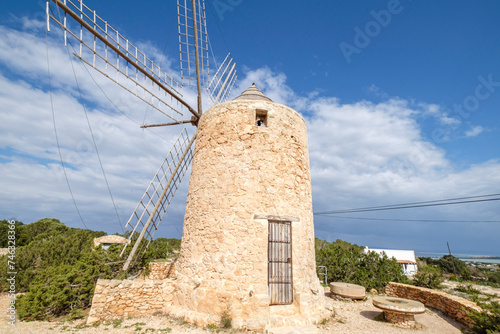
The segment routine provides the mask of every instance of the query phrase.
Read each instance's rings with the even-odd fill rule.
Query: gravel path
[[[283,328],[269,330],[274,334],[312,334],[335,333],[355,334],[364,333],[379,333],[390,334],[401,333],[408,334],[412,333],[459,334],[462,325],[438,311],[427,308],[426,313],[414,317],[421,328],[415,329],[402,329],[388,323],[373,320],[381,311],[372,305],[371,294],[366,301],[351,302],[332,300],[335,311],[335,316],[327,322],[321,325],[296,328]],[[90,333],[188,333],[196,334],[203,333],[241,333],[241,331],[216,329],[199,328],[181,321],[162,316],[128,319],[118,322],[104,324],[94,327],[85,325],[83,319],[70,322],[44,322],[40,321],[30,322],[16,321],[15,326],[9,325],[6,311],[10,301],[6,293],[0,295],[0,308],[1,312],[0,327],[0,333],[26,333],[30,334],[79,333],[83,334]]]

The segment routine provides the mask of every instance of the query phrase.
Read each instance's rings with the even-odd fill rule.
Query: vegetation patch
[[[123,279],[138,272],[152,260],[158,258],[164,258],[180,247],[180,240],[160,238],[151,242],[147,252],[143,258],[135,263],[126,273],[122,271],[123,260],[128,254],[124,254],[124,258],[120,257],[121,247],[117,245],[112,245],[106,250],[101,247],[93,248],[93,239],[106,235],[106,233],[82,229],[70,228],[56,219],[46,218],[30,224],[16,223],[16,292],[24,294],[19,295],[16,303],[18,316],[23,320],[46,320],[68,315],[70,320],[81,318],[85,316],[84,310],[90,307],[97,279]],[[0,260],[0,292],[7,291],[7,261]],[[2,220],[0,224],[0,248],[5,248],[8,244],[7,234],[8,224],[7,220]]]
[[[221,317],[220,323],[220,327],[225,329],[229,329],[232,328],[232,317],[229,311],[228,310],[224,310],[221,314],[220,319]]]
[[[480,312],[473,312],[469,313],[470,317],[475,322],[472,329],[474,333],[485,334],[491,334],[500,333],[500,303],[496,302],[486,303],[478,302],[478,304],[484,309]]]
[[[403,273],[401,265],[394,259],[389,259],[385,254],[381,255],[374,252],[364,253],[363,247],[340,240],[331,243],[322,240],[316,239],[316,261],[318,266],[326,266],[328,282],[341,282],[357,284],[365,287],[368,291],[371,289],[383,290],[386,284],[390,282],[409,283],[408,279]]]
[[[421,266],[413,278],[413,283],[417,286],[433,289],[437,289],[441,288],[441,284],[444,280],[442,271],[439,267],[431,266]]]

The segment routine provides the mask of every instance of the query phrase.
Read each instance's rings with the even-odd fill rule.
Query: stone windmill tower
[[[127,223],[133,229],[130,238],[136,235],[137,239],[124,264],[124,271],[147,248],[165,213],[185,172],[193,161],[185,216],[181,252],[176,269],[178,278],[173,282],[165,282],[165,293],[172,294],[172,302],[165,306],[165,312],[184,316],[187,321],[202,325],[217,322],[225,311],[233,318],[233,326],[261,330],[268,326],[292,325],[317,322],[325,317],[324,296],[316,271],[310,174],[305,121],[295,110],[271,101],[254,84],[233,101],[225,102],[236,79],[235,65],[229,54],[210,81],[208,66],[208,40],[203,0],[177,0],[182,85],[178,83],[80,0],[74,1],[51,0],[47,2],[47,15],[63,29],[64,37],[74,39],[80,47],[75,56],[168,117],[172,122],[148,125],[142,127],[190,124],[198,127],[191,139],[184,130],[165,159]],[[180,92],[184,84],[197,86],[197,109],[186,102]],[[201,99],[201,86],[206,88],[215,105],[203,113]],[[77,23],[67,24],[67,16]],[[194,153],[191,148],[196,138]],[[60,8],[64,15],[57,14]]]
[[[188,320],[204,325],[212,320],[211,316],[229,312],[233,318],[236,326],[257,329],[270,325],[288,325],[318,321],[324,318],[324,294],[316,274],[312,204],[306,125],[304,119],[292,109],[272,101],[253,85],[232,101],[216,105],[203,114],[199,121],[186,209],[180,258],[176,267],[178,278],[174,304],[185,310]]]

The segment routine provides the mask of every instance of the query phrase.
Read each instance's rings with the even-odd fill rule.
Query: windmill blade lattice
[[[208,87],[209,79],[208,37],[206,23],[205,7],[204,0],[177,0],[178,18],[179,43],[181,74],[182,84],[185,86],[197,86],[196,65],[196,55],[195,46],[197,43],[198,49],[199,64],[200,74],[200,83],[202,87]],[[196,18],[197,34],[198,40],[195,39],[193,16]]]
[[[235,64],[232,57],[229,52],[225,59],[211,80],[207,89],[208,93],[214,104],[221,102],[225,102],[227,99],[232,87],[237,79],[237,76],[235,68]]]
[[[76,42],[78,50],[73,53],[80,60],[168,117],[174,122],[146,125],[141,127],[161,126],[190,123],[196,126],[202,112],[201,87],[205,87],[214,103],[226,100],[236,79],[235,63],[229,53],[211,81],[209,77],[209,61],[208,54],[209,42],[207,32],[204,0],[177,0],[181,78],[182,84],[177,82],[128,40],[80,0],[47,0],[47,28],[50,32],[50,18],[63,29],[65,45],[69,39]],[[141,256],[151,241],[175,193],[193,158],[192,146],[197,134],[190,139],[184,129],[154,177],[126,225],[133,228],[129,240],[139,233],[135,243],[125,262],[123,270],[127,270],[132,262]],[[181,92],[183,85],[198,87],[197,111],[183,99]],[[186,120],[184,114],[187,109],[193,116]],[[121,255],[125,253],[126,245]],[[53,2],[56,6],[51,8]],[[68,15],[72,20],[68,21]]]
[[[175,143],[150,183],[148,187],[125,226],[134,228],[129,238],[130,241],[139,228],[142,229],[138,238],[124,266],[124,270],[127,270],[130,264],[147,248],[155,233],[183,178],[193,158],[193,153],[191,147],[194,141],[195,137],[190,138],[184,128]],[[143,243],[142,239],[146,237],[147,242]],[[124,247],[122,255],[125,249]]]
[[[162,69],[115,29],[81,1],[61,0],[47,0],[47,27],[50,31],[49,17],[64,29],[65,45],[69,34],[79,45],[78,50],[73,54],[78,58],[99,72],[171,119],[175,121],[180,121],[186,108],[197,117],[196,112],[182,98],[181,90],[182,86],[166,73]],[[56,14],[58,8],[52,9],[50,5],[51,1],[64,11],[62,15]],[[68,21],[67,16],[73,18],[76,23]]]

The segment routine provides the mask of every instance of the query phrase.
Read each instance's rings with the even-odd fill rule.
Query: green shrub
[[[430,257],[418,257],[417,260],[424,263],[422,264],[424,265],[431,266],[438,265],[438,262],[439,260],[434,259]]]
[[[123,259],[119,255],[123,246],[111,245],[106,251],[100,247],[92,249],[94,238],[106,235],[106,233],[68,227],[56,219],[47,218],[27,225],[16,222],[16,251],[15,264],[17,273],[16,278],[16,292],[25,292],[19,298],[16,305],[19,317],[26,320],[40,320],[68,314],[73,318],[80,317],[83,309],[90,306],[96,282],[98,278],[112,279],[110,278],[122,279],[138,271],[152,259],[167,256],[180,247],[180,240],[160,238],[152,241],[146,254],[133,264],[128,272],[122,272],[122,262],[131,250],[135,241],[128,247]],[[7,261],[0,261],[0,291],[6,291],[7,287]],[[0,221],[0,232],[8,228],[8,221]],[[0,243],[2,245],[7,234],[0,233]]]
[[[500,271],[495,271],[497,272],[491,273],[488,277],[488,283],[500,284]]]
[[[460,275],[464,280],[471,280],[471,274],[465,263],[459,259],[451,255],[445,255],[437,261],[437,263],[444,273],[451,273],[456,275]]]
[[[45,319],[68,314],[72,317],[78,317],[82,314],[81,310],[90,306],[95,284],[98,278],[122,278],[128,274],[121,272],[119,265],[106,265],[106,263],[119,261],[119,247],[111,246],[107,251],[100,248],[92,250],[93,239],[107,234],[106,233],[80,229],[69,228],[56,219],[43,219],[34,223],[16,226],[16,253],[15,264],[17,273],[16,278],[16,292],[25,292],[19,298],[16,304],[19,317],[26,320]],[[6,287],[6,261],[0,261],[0,291],[5,291]]]
[[[475,333],[484,334],[489,334],[500,333],[500,304],[497,302],[491,302],[490,304],[482,303],[477,303],[484,309],[480,312],[477,311],[469,313],[470,317],[474,321],[473,330]]]
[[[463,285],[459,284],[455,289],[455,290],[469,294],[474,294],[476,295],[480,293],[480,291],[469,284],[470,285]]]
[[[401,265],[397,263],[395,259],[388,259],[386,255],[381,256],[375,252],[363,253],[363,247],[340,240],[330,243],[322,240],[316,239],[316,259],[317,265],[326,266],[328,273],[328,282],[338,281],[356,284],[363,286],[368,290],[373,288],[381,291],[389,281],[406,283],[409,281],[404,274]]]
[[[439,268],[434,267],[430,266],[424,266],[419,268],[418,272],[413,277],[413,282],[415,285],[432,289],[440,289],[441,284],[444,280],[442,273]]]
[[[151,242],[146,252],[145,253],[144,258],[148,260],[159,259],[163,259],[174,256],[173,250],[179,250],[180,246],[181,240],[177,239],[169,238],[171,239],[163,238],[157,238]]]
[[[228,329],[232,328],[232,318],[230,313],[228,310],[224,310],[221,315],[220,327],[223,328]]]

